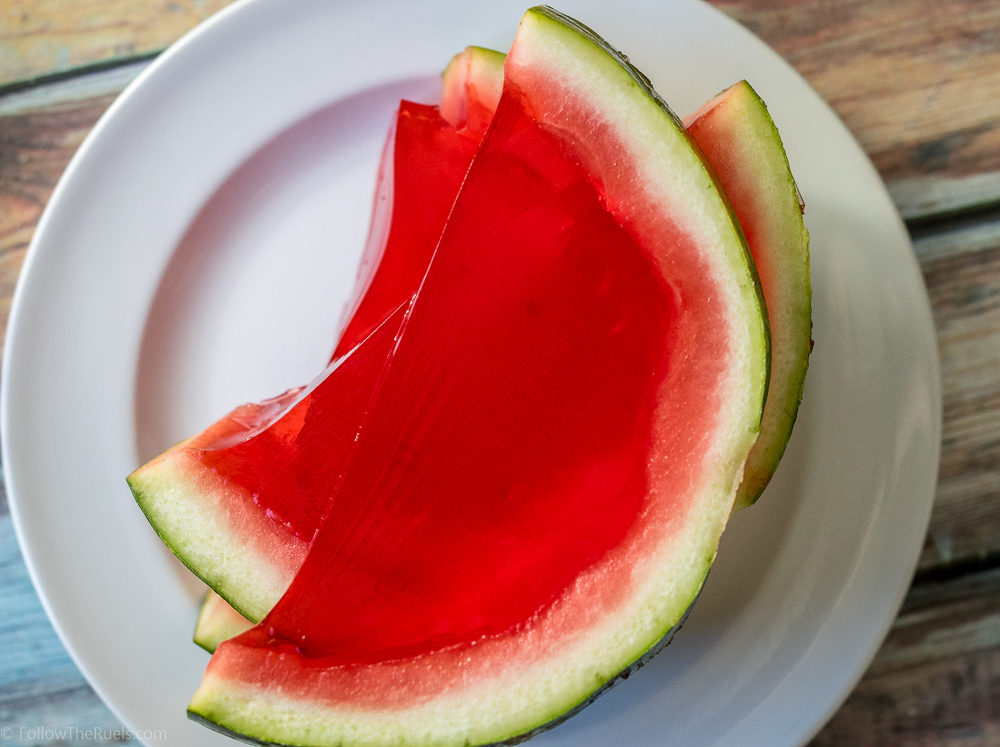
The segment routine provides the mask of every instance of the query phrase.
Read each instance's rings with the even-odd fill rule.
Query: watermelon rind
[[[674,468],[667,445],[676,442],[671,423],[655,417],[648,464],[649,508],[626,542],[589,570],[531,624],[472,646],[433,651],[411,659],[326,668],[296,652],[243,645],[240,637],[221,643],[189,708],[189,716],[254,744],[439,747],[516,743],[563,720],[637,667],[668,641],[699,593],[715,555],[759,427],[769,371],[767,322],[756,272],[739,225],[713,173],[682,124],[634,67],[588,28],[548,7],[527,11],[505,68],[505,85],[524,94],[525,108],[545,129],[556,132],[600,184],[610,212],[641,237],[671,234],[680,225],[700,252],[690,263],[708,265],[711,277],[674,291],[689,293],[712,289],[727,355],[721,361],[698,349],[690,352],[697,365],[720,366],[704,428],[695,477],[675,514],[660,514],[654,509],[671,505],[672,496],[659,495],[657,480]],[[671,272],[691,272],[673,245],[649,246],[652,261],[669,283]],[[594,613],[595,589],[621,595],[607,614]],[[670,377],[697,376],[682,355]],[[663,392],[657,397],[657,412],[679,405]],[[615,148],[594,146],[586,137],[596,131]],[[626,589],[607,586],[627,567]],[[362,699],[331,695],[354,688]]]
[[[204,598],[197,621],[193,637],[193,642],[210,653],[214,652],[222,641],[227,640],[253,627],[253,623],[238,612],[221,597],[210,589]]]
[[[506,739],[474,747],[510,747],[521,744],[537,736],[558,726],[579,713],[605,693],[628,679],[646,664],[672,641],[675,634],[684,624],[693,606],[693,602],[685,611],[680,620],[652,647],[642,656],[628,667],[606,682],[586,699],[531,730]],[[248,734],[233,730],[189,708],[188,713],[189,719],[219,733],[245,743],[259,745],[300,745],[306,747],[313,743],[276,742],[256,738]],[[426,746],[436,745],[436,742],[426,742]]]
[[[750,246],[766,298],[771,338],[771,373],[759,439],[752,449],[745,468],[745,476],[733,507],[737,510],[753,504],[763,492],[775,472],[788,444],[803,394],[812,341],[809,235],[804,223],[802,205],[781,138],[763,100],[747,81],[741,81],[714,98],[684,120],[721,179],[744,228],[750,233]]]
[[[308,543],[296,537],[258,511],[242,490],[204,467],[186,440],[130,474],[126,480],[137,503],[161,539],[189,569],[244,616],[255,622],[262,619],[286,590],[308,551]]]
[[[481,133],[485,131],[500,99],[503,86],[503,70],[506,54],[482,47],[470,46],[451,59],[442,75],[442,97],[440,106],[441,116],[453,126],[460,129],[465,128]]]

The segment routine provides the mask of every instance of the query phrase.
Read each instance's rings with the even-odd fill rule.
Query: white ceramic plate
[[[40,596],[64,643],[96,690],[131,730],[162,730],[147,742],[195,747],[231,743],[184,718],[208,657],[189,642],[200,591],[159,542],[131,498],[123,478],[138,464],[242,402],[266,397],[313,378],[329,354],[365,234],[378,152],[398,97],[435,97],[438,70],[469,42],[506,50],[524,6],[514,2],[259,0],[233,5],[161,57],[110,109],[75,157],[47,207],[23,269],[8,331],[2,394],[3,455],[15,525]],[[739,78],[747,78],[770,104],[805,199],[813,250],[815,346],[799,423],[784,462],[760,505],[734,517],[702,599],[674,643],[642,671],[578,717],[537,740],[537,745],[745,745],[794,746],[807,741],[849,692],[880,642],[908,585],[926,526],[938,462],[940,402],[936,347],[925,291],[905,231],[875,171],[842,125],[814,92],[768,48],[722,14],[694,2],[567,0],[562,7],[628,53],[682,115]]]

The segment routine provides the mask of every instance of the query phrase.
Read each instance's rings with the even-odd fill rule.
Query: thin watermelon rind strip
[[[689,604],[670,628],[631,662],[616,661],[614,656],[605,656],[607,640],[584,641],[567,655],[509,677],[502,674],[511,668],[508,661],[496,661],[500,676],[469,684],[459,692],[418,704],[409,709],[381,710],[329,706],[319,698],[308,702],[283,694],[281,685],[261,687],[220,677],[210,668],[204,682],[189,707],[189,717],[250,743],[297,745],[340,745],[344,747],[382,747],[387,744],[403,747],[463,747],[467,745],[514,744],[563,722],[643,665],[670,641],[685,619]],[[281,679],[280,654],[273,654],[264,675]],[[704,580],[702,576],[683,594],[696,596]],[[427,668],[435,667],[433,657],[425,663]],[[234,644],[223,643],[220,652]]]
[[[257,691],[222,681],[213,684],[214,691],[226,690],[228,694],[197,705],[194,700],[188,711],[189,718],[213,730],[249,744],[270,745],[339,745],[357,747],[383,747],[388,744],[410,747],[453,747],[475,745],[486,747],[503,747],[520,744],[559,725],[580,712],[603,694],[627,679],[670,643],[687,618],[693,602],[673,627],[637,659],[580,700],[566,703],[547,703],[549,710],[541,715],[533,713],[533,725],[522,729],[507,722],[501,729],[490,729],[492,716],[505,713],[502,702],[481,703],[474,716],[477,728],[464,728],[462,736],[435,734],[425,733],[413,740],[413,727],[381,711],[362,714],[327,711],[322,708],[311,708],[300,701]],[[354,716],[355,722],[339,736],[331,736],[328,728],[331,721],[349,721]],[[477,741],[476,732],[491,733],[488,743]],[[253,733],[282,735],[269,739],[265,736],[257,737]],[[271,725],[262,727],[261,712]],[[430,719],[433,726],[440,726],[441,720]],[[506,731],[506,736],[498,736],[497,731]],[[253,712],[258,718],[246,717]]]
[[[728,89],[690,118],[689,127],[696,130],[699,114],[710,119],[711,136],[720,151],[709,154],[710,159],[727,158],[725,182],[730,194],[739,193],[739,203],[752,212],[755,229],[755,260],[765,285],[771,334],[773,341],[769,389],[761,426],[761,435],[751,451],[735,505],[736,509],[752,505],[762,493],[775,472],[789,441],[803,393],[812,341],[809,234],[804,224],[799,195],[779,133],[763,101],[749,83],[742,81]],[[754,148],[745,147],[734,153],[725,149],[728,142],[754,143]],[[726,117],[721,116],[717,107],[726,107]]]
[[[193,642],[210,653],[214,653],[220,643],[244,632],[253,627],[253,623],[239,613],[213,590],[209,590],[203,601],[196,624],[193,638]]]

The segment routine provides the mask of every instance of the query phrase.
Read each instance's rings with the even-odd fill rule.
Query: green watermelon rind
[[[326,735],[329,715],[321,711],[316,718],[303,717],[308,708],[298,701],[276,698],[257,692],[245,694],[222,687],[213,687],[206,694],[204,683],[188,707],[188,718],[213,730],[249,744],[302,747],[382,747],[387,744],[409,747],[494,747],[519,744],[559,725],[580,712],[602,695],[631,676],[668,645],[684,623],[702,587],[711,563],[704,561],[705,573],[694,586],[691,600],[669,629],[630,662],[613,665],[615,674],[596,674],[594,686],[560,700],[548,702],[546,708],[537,709],[529,721],[495,730],[491,736],[477,740],[475,733],[413,740],[400,739],[405,727],[393,728],[392,718],[381,712],[367,712],[364,720],[375,727],[370,738],[357,738],[359,729],[351,729],[331,739]],[[482,723],[503,710],[484,706],[480,714]]]
[[[283,691],[282,672],[294,672],[293,654],[255,652],[267,657],[267,674],[243,672],[240,639],[222,643],[189,707],[189,716],[255,744],[438,747],[515,743],[564,719],[639,666],[669,640],[698,594],[713,561],[742,476],[743,465],[758,432],[768,374],[768,330],[759,283],[748,248],[728,201],[678,118],[653,91],[647,79],[589,29],[544,6],[526,13],[514,48],[526,56],[539,55],[570,84],[586,69],[588,102],[612,116],[628,148],[637,141],[647,159],[633,160],[645,180],[636,187],[660,198],[654,201],[684,216],[702,216],[698,246],[705,248],[728,311],[726,331],[733,345],[720,410],[726,423],[713,430],[688,511],[677,518],[683,531],[657,533],[654,547],[629,560],[633,582],[616,615],[601,616],[573,637],[546,639],[545,619],[527,635],[541,628],[545,655],[539,659],[497,656],[507,644],[521,646],[524,639],[488,641],[474,650],[481,675],[406,707],[379,709],[289,695]],[[454,654],[453,650],[426,654],[419,663],[430,671]],[[520,58],[508,58],[507,79],[517,86]],[[368,668],[401,671],[414,662],[385,662]],[[578,612],[575,586],[560,611]],[[610,209],[621,196],[606,184]],[[650,470],[664,457],[654,443]],[[599,568],[576,586],[599,580]],[[543,121],[543,125],[559,129],[559,122]]]
[[[741,183],[726,185],[731,193],[738,188],[742,196],[740,202],[753,210],[760,245],[754,256],[763,280],[773,344],[769,388],[761,425],[761,434],[747,461],[744,480],[737,495],[734,508],[738,510],[753,504],[763,492],[775,472],[789,442],[803,394],[812,340],[809,234],[805,226],[800,198],[778,130],[763,101],[749,83],[742,80],[705,105],[701,111],[706,113],[719,104],[736,109],[724,122],[713,119],[713,136],[718,137],[720,128],[726,127],[732,140],[753,143],[754,147],[739,148],[735,179]],[[687,119],[692,123],[698,118],[699,111]]]
[[[484,83],[496,84],[502,88],[502,72],[506,55],[501,52],[483,47],[470,45],[463,51],[452,58],[441,75],[443,87],[447,88],[450,82],[457,76],[464,76],[463,72],[458,70],[458,66],[464,63],[469,64],[471,69],[476,71],[475,79]]]
[[[245,617],[255,622],[263,619],[287,588],[306,554],[309,545],[248,506],[248,499],[238,487],[224,482],[219,476],[204,468],[183,442],[129,475],[127,482],[137,503],[160,538],[189,569]]]
[[[693,606],[693,601],[683,614],[681,618],[667,633],[639,658],[582,701],[571,705],[567,711],[559,712],[555,708],[551,716],[529,731],[517,734],[509,738],[476,747],[514,747],[558,726],[579,713],[601,696],[633,675],[669,644],[685,622]],[[244,743],[271,747],[277,745],[297,745],[301,747],[309,747],[312,743],[275,742],[257,738],[224,726],[200,712],[188,709],[188,719],[219,733]],[[426,743],[421,747],[436,747],[435,743]],[[372,743],[372,747],[381,747],[381,743]]]
[[[476,46],[471,46],[454,56],[442,73],[442,96],[440,106],[441,116],[453,126],[459,129],[468,128],[481,135],[485,130],[501,96],[503,84],[503,68],[506,55],[490,49]],[[477,111],[476,117],[470,117],[470,105]]]
[[[253,624],[229,605],[215,591],[209,590],[203,601],[196,624],[192,642],[210,653],[214,652],[222,641],[230,639],[248,630]]]

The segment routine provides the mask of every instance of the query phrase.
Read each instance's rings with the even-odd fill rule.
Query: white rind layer
[[[759,425],[768,370],[766,322],[752,261],[732,212],[679,121],[627,63],[590,32],[547,8],[527,12],[505,69],[506,84],[530,91],[542,126],[560,131],[602,183],[612,212],[638,235],[654,235],[657,220],[686,230],[703,253],[696,260],[708,266],[720,303],[719,318],[727,320],[724,367],[715,387],[719,398],[703,432],[682,437],[699,442],[697,464],[680,504],[656,487],[683,470],[671,461],[671,444],[681,438],[658,416],[648,469],[650,492],[642,516],[623,543],[580,577],[550,609],[518,631],[461,648],[438,651],[413,659],[352,667],[304,667],[296,654],[245,648],[237,640],[221,644],[189,709],[192,716],[259,741],[301,745],[447,747],[505,742],[544,727],[586,702],[640,660],[678,625],[700,590],[712,562]],[[585,146],[588,135],[619,140],[636,169],[617,169]],[[717,362],[703,351],[688,372],[681,360],[661,389],[657,414],[669,412],[671,376],[697,375]],[[650,248],[665,278],[671,278],[672,248]],[[705,292],[704,278],[698,288],[674,288],[677,293]]]
[[[442,75],[442,97],[440,107],[441,116],[452,126],[459,129],[469,126],[477,127],[480,123],[469,121],[470,108],[478,111],[479,116],[486,116],[495,110],[502,94],[505,54],[492,50],[473,46],[469,46],[451,60]],[[489,123],[488,119],[482,123],[483,132]]]

